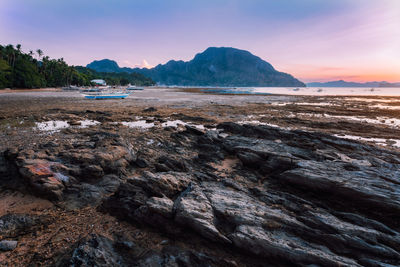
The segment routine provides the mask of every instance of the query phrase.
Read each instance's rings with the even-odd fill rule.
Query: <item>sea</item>
[[[241,95],[245,94],[264,95],[274,94],[285,95],[299,95],[322,96],[400,96],[400,87],[381,87],[377,88],[355,87],[234,87],[230,88],[226,87],[221,87],[217,88],[213,87],[214,88],[202,88],[201,91],[208,93],[228,94]]]

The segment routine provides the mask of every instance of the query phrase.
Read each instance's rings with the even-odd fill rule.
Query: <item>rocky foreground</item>
[[[67,129],[24,147],[10,147],[0,153],[0,182],[2,189],[34,196],[47,203],[29,212],[8,212],[0,218],[0,257],[5,266],[26,265],[39,266],[400,266],[400,153],[359,142],[342,139],[326,134],[264,126],[242,125],[231,122],[217,124],[216,129],[204,130],[189,126],[184,128],[166,127],[152,132],[157,138],[151,142],[144,142],[142,137],[128,137],[120,132],[120,125],[109,124],[80,129]]]

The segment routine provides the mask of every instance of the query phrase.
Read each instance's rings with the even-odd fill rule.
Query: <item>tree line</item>
[[[109,85],[122,85],[131,84],[148,86],[155,84],[153,80],[137,73],[100,73],[84,67],[78,66],[70,66],[65,62],[63,58],[57,59],[51,59],[43,53],[42,49],[37,49],[35,52],[31,50],[27,53],[23,52],[20,43],[15,46],[11,45],[4,46],[0,45],[0,88],[30,88],[53,87],[61,87],[70,85],[85,86],[90,86],[93,79],[104,79]]]

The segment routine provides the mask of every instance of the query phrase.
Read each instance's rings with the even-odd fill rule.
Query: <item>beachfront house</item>
[[[104,80],[100,79],[93,79],[95,80],[91,80],[91,82],[97,84],[95,85],[100,85],[105,86],[106,84],[106,82]]]

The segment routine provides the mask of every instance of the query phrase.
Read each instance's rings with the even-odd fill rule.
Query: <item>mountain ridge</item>
[[[252,54],[248,51],[229,47],[209,47],[204,51],[195,55],[191,61],[171,60],[164,64],[160,64],[151,69],[141,68],[120,68],[116,62],[108,59],[94,61],[86,66],[100,72],[136,72],[144,75],[154,80],[159,84],[164,85],[200,86],[284,86],[305,87],[305,84],[289,74],[277,71],[271,64]]]

